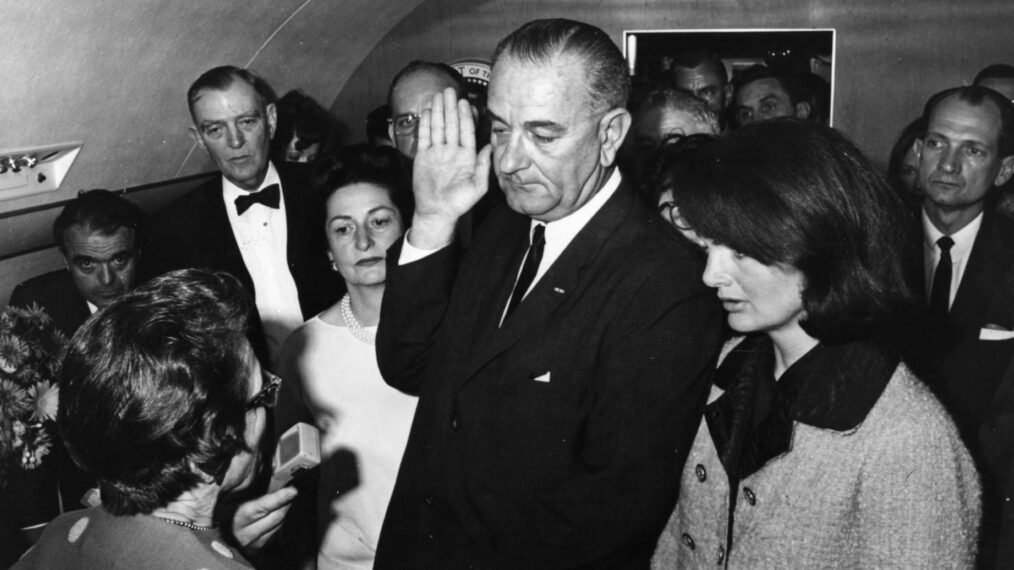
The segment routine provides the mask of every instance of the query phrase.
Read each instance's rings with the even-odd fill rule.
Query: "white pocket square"
[[[1014,339],[1014,331],[997,328],[985,327],[980,330],[979,340],[994,341]]]
[[[537,376],[533,376],[533,380],[537,382],[549,383],[551,375],[550,371],[545,373]]]

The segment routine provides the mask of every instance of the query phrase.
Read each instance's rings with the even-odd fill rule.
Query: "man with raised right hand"
[[[645,566],[676,498],[679,474],[702,413],[719,337],[721,313],[701,281],[703,266],[699,253],[638,199],[613,164],[631,121],[626,105],[629,83],[622,55],[602,29],[556,18],[528,23],[503,40],[495,51],[488,105],[492,126],[491,144],[477,153],[471,109],[448,89],[422,113],[414,176],[416,209],[409,233],[388,252],[388,278],[377,344],[382,373],[391,385],[421,397],[378,547],[376,568],[536,568]],[[453,243],[455,222],[485,194],[491,163],[508,205],[491,212],[463,257]]]

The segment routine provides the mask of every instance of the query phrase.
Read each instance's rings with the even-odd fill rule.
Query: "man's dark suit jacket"
[[[95,485],[93,480],[74,465],[61,442],[56,442],[50,455],[46,457],[38,468],[27,471],[15,468],[9,473],[8,491],[16,525],[20,528],[45,523],[59,515],[61,500],[65,511],[84,507],[80,501],[85,492]],[[65,268],[34,277],[16,286],[11,296],[9,305],[27,308],[37,303],[53,320],[53,326],[68,337],[72,336],[91,314],[85,300],[79,293],[70,274]]]
[[[989,409],[995,391],[1014,354],[1014,340],[979,340],[983,329],[990,325],[1014,331],[1014,222],[987,206],[979,232],[976,237],[947,320],[924,316],[911,332],[914,349],[909,351],[907,360],[917,375],[933,388],[954,418],[966,442],[975,454],[979,426]],[[923,308],[927,297],[920,249],[918,274],[913,278]]]
[[[55,327],[69,337],[79,328],[90,315],[90,311],[85,300],[78,291],[68,270],[62,269],[34,277],[16,286],[12,293],[9,305],[27,308],[34,303],[42,307],[52,319]]]
[[[235,207],[223,201],[221,177],[217,177],[176,200],[154,216],[146,245],[142,252],[148,277],[159,275],[171,270],[191,267],[231,273],[238,278],[252,295],[256,295],[252,279],[245,265],[229,221],[226,207]],[[286,211],[288,265],[296,285],[304,319],[308,319],[335,302],[342,294],[343,283],[330,268],[327,256],[323,206],[316,193],[309,186],[307,169],[303,165],[281,163],[276,165],[281,182]],[[264,356],[264,346],[254,343],[259,355]]]
[[[453,246],[399,267],[401,241],[391,248],[377,347],[382,374],[392,386],[421,396],[409,440],[379,541],[376,568],[536,568],[645,566],[676,499],[679,474],[701,416],[718,345],[721,316],[714,294],[703,286],[701,253],[680,237],[623,184],[563,252],[502,327],[497,327],[528,244],[529,219],[502,207],[489,214],[459,266]]]
[[[997,420],[990,417],[1002,378],[1014,358],[1014,339],[984,340],[980,338],[987,326],[1014,331],[1014,223],[987,204],[982,224],[973,244],[956,296],[946,320],[925,314],[909,329],[908,348],[905,358],[914,372],[931,387],[952,416],[982,475],[983,493],[983,520],[979,543],[979,563],[990,568],[997,548],[1005,482],[999,482],[990,447],[995,450],[996,431],[988,426]],[[913,282],[922,308],[926,307],[922,244],[919,240],[918,263],[914,264]]]

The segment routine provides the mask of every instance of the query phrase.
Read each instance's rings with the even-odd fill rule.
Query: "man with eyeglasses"
[[[423,110],[429,108],[434,95],[441,93],[446,88],[452,88],[458,98],[464,97],[466,92],[464,80],[458,72],[449,65],[415,59],[397,73],[391,83],[388,94],[388,101],[391,111],[388,129],[389,136],[399,151],[408,158],[415,158],[417,147],[419,117]]]

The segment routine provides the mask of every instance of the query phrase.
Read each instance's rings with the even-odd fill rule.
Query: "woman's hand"
[[[471,209],[487,191],[491,151],[488,145],[476,154],[475,128],[470,105],[466,99],[457,100],[453,89],[447,88],[443,93],[434,96],[431,108],[423,111],[420,119],[418,144],[413,169],[413,188],[416,206],[409,239],[412,245],[421,249],[437,249],[452,243],[457,220]]]
[[[235,539],[246,552],[255,552],[264,546],[281,526],[290,507],[297,494],[295,487],[284,487],[276,491],[241,504],[234,514],[232,529]]]

